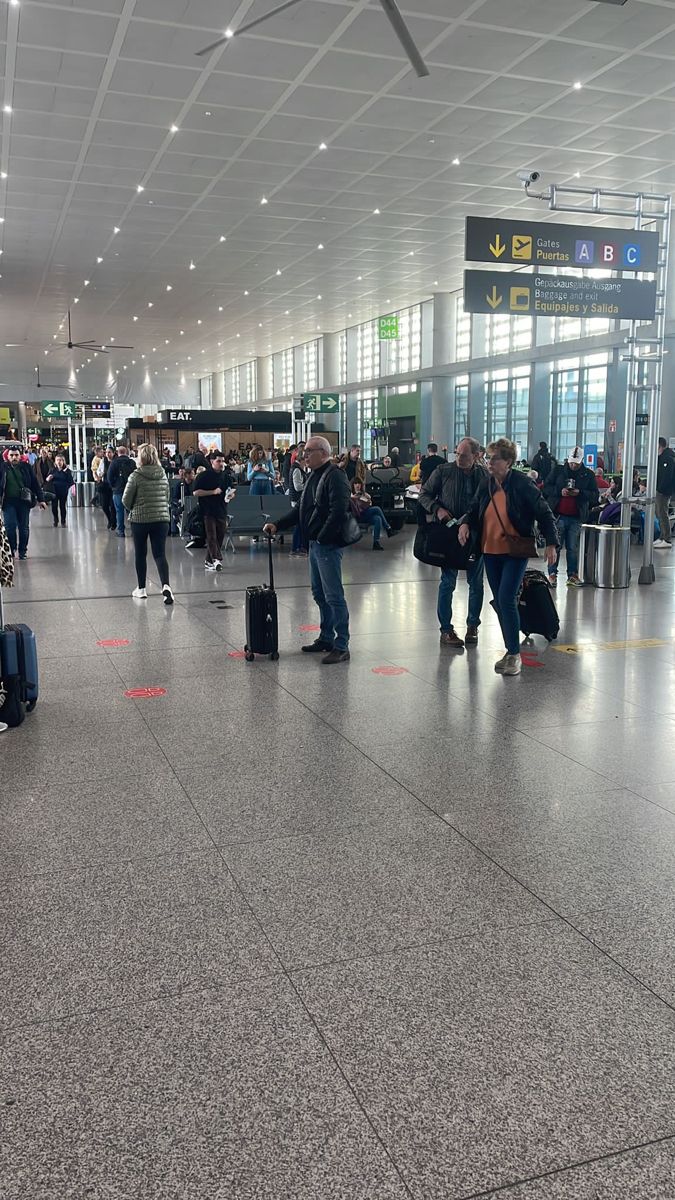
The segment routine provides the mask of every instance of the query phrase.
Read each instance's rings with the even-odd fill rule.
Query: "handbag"
[[[31,488],[27,487],[23,487],[20,491],[20,500],[33,506],[34,502],[34,497]]]
[[[465,570],[469,565],[473,552],[470,540],[464,547],[459,543],[458,536],[460,527],[458,523],[447,524],[434,520],[418,527],[414,542],[413,551],[414,557],[422,562],[445,569]]]
[[[526,559],[538,557],[535,538],[532,534],[528,536],[517,534],[509,534],[506,530],[498,509],[494,501],[494,493],[492,493],[491,500],[509,548],[507,552],[509,556],[521,559]]]

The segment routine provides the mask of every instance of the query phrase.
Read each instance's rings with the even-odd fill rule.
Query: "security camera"
[[[541,176],[540,172],[536,170],[520,170],[517,174],[518,178],[526,187],[536,183],[540,180]]]

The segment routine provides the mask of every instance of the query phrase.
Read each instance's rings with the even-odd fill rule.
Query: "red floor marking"
[[[236,659],[245,659],[245,652],[240,650],[235,650],[228,652],[228,657]]]
[[[320,625],[314,624],[304,624],[299,626],[299,631],[304,632],[311,632],[320,631]]]
[[[144,688],[136,688],[127,690],[124,694],[126,698],[152,698],[166,695],[166,689],[159,687],[146,687]]]
[[[523,666],[531,668],[543,668],[544,664],[536,656],[521,653],[521,657]]]
[[[409,673],[407,668],[405,668],[398,666],[382,666],[378,667],[372,668],[372,673],[373,673],[385,676],[394,676],[401,675],[405,673]]]
[[[128,646],[131,642],[127,639],[105,639],[97,641],[97,646],[102,647],[113,647]]]

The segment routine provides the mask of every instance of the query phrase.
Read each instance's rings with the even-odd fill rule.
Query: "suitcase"
[[[560,629],[560,621],[551,590],[545,575],[537,570],[527,570],[525,574],[518,604],[520,627],[523,634],[528,637],[532,634],[540,634],[550,642],[556,638]]]
[[[246,637],[245,654],[247,662],[253,661],[256,654],[267,655],[273,660],[279,659],[278,644],[278,624],[277,597],[274,588],[272,541],[270,536],[268,540],[269,568],[269,585],[248,587],[246,591]]]
[[[12,727],[22,724],[26,712],[32,712],[38,702],[38,669],[37,646],[34,632],[25,624],[4,625],[2,592],[0,588],[0,676],[6,694],[0,710],[0,720]]]

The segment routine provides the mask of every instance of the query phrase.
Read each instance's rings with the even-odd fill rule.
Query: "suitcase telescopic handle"
[[[268,534],[268,548],[269,570],[269,586],[272,591],[274,587],[273,556],[272,551],[272,536]]]

